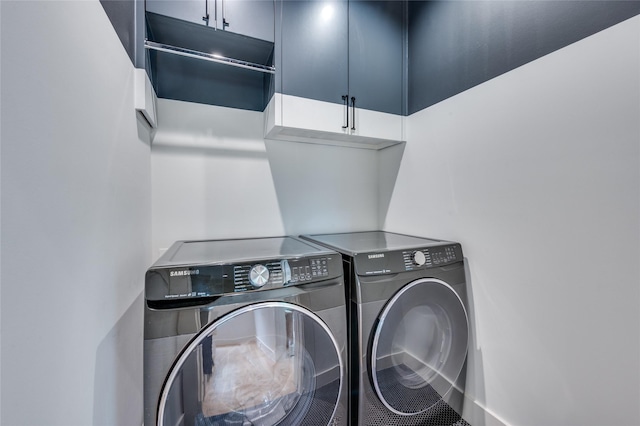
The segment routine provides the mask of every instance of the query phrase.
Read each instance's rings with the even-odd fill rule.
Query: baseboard
[[[463,418],[473,426],[510,426],[507,422],[498,417],[497,415],[466,395],[465,394],[464,403]]]

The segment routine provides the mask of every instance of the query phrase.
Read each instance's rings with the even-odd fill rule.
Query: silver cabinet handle
[[[355,103],[356,99],[355,97],[351,97],[352,111],[352,125],[351,130],[354,131],[356,130],[355,117]]]
[[[344,100],[345,110],[345,123],[342,127],[342,129],[347,129],[349,126],[349,113],[348,108],[349,110],[348,103],[348,95],[343,95],[342,98],[343,102]]]
[[[222,23],[223,21],[222,29],[225,30],[229,25],[230,24],[226,21],[226,17],[224,11],[224,0],[221,0],[222,16]]]
[[[208,0],[205,0],[205,14],[202,18],[202,20],[207,24],[205,25],[209,26],[209,18],[210,20],[209,13]]]

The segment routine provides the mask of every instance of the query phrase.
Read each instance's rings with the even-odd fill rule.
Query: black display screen
[[[233,269],[230,267],[219,266],[217,267],[202,267],[194,269],[199,273],[190,276],[191,280],[191,288],[192,294],[199,297],[204,296],[209,296],[223,294],[233,290],[234,283],[233,278]]]
[[[233,292],[234,286],[234,271],[233,266],[225,265],[218,265],[214,266],[205,266],[161,269],[148,271],[146,279],[146,300],[159,300],[182,299],[218,296],[226,293]]]

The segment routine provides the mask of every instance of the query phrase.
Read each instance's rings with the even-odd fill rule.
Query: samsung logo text
[[[380,253],[378,254],[372,254],[368,255],[368,257],[369,259],[384,258],[384,253]]]
[[[177,270],[175,271],[170,271],[170,277],[190,276],[191,275],[199,275],[199,270]]]

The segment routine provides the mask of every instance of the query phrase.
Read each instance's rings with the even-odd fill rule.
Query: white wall
[[[152,260],[175,239],[241,237],[375,229],[383,222],[387,230],[461,240],[469,258],[475,326],[470,395],[509,424],[552,425],[639,425],[640,343],[640,224],[640,74],[639,18],[634,18],[409,117],[409,141],[403,156],[401,145],[380,152],[262,140],[262,114],[161,100],[159,107],[161,125],[149,159],[148,134],[133,112],[131,63],[97,0],[65,2],[0,2],[2,39],[0,149],[1,219],[1,424],[140,424],[142,417],[142,275]],[[394,166],[403,158],[393,194]]]
[[[2,55],[0,50],[0,230],[1,232],[2,216],[2,197],[1,195],[2,181],[2,119],[1,121],[2,113],[2,73]],[[0,424],[2,417],[2,385],[1,387],[2,379],[2,316],[0,313]],[[2,305],[2,253],[1,234],[0,237],[0,309]],[[1,34],[2,12],[2,8],[0,3],[0,36]],[[1,47],[1,40],[0,45]]]
[[[152,147],[152,211],[153,257],[157,258],[174,241],[183,239],[234,238],[291,235],[307,233],[374,229],[378,227],[378,157],[376,151],[277,141],[264,141],[263,136],[263,113],[160,99],[158,105],[159,126]]]
[[[1,1],[2,75],[1,240],[2,410],[0,422],[5,425],[140,425],[142,421],[142,294],[144,273],[150,262],[150,170],[148,133],[136,117],[133,105],[133,67],[98,0],[92,1]]]
[[[461,241],[469,263],[476,327],[471,362],[470,396],[506,422],[515,425],[640,425],[640,193],[640,17],[636,17],[408,117],[408,141],[384,227],[388,230]]]

